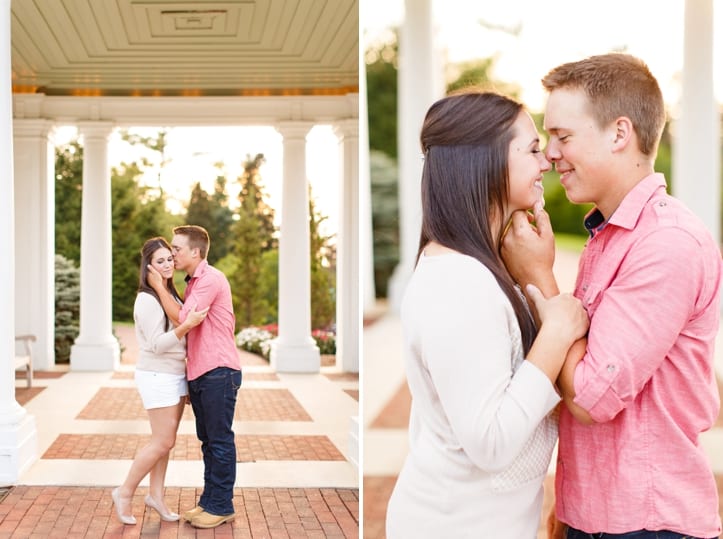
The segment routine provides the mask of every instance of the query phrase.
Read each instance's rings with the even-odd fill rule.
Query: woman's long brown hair
[[[141,256],[138,293],[145,292],[153,296],[161,303],[157,293],[148,283],[148,275],[149,271],[147,267],[151,263],[153,255],[159,248],[167,248],[171,254],[173,249],[164,237],[155,237],[147,240],[144,244],[141,250]],[[166,284],[168,289],[172,296],[182,302],[179,294],[176,289],[172,279],[168,279]],[[164,311],[165,321],[164,330],[169,331],[170,321]]]
[[[432,105],[425,118],[421,133],[421,142],[424,158],[421,186],[422,202],[422,225],[418,258],[427,244],[432,241],[476,259],[490,270],[512,305],[521,330],[524,353],[528,352],[536,335],[536,327],[529,311],[517,290],[499,254],[505,204],[508,197],[508,155],[510,142],[515,135],[513,125],[523,108],[520,103],[499,94],[474,90],[467,90],[444,98]]]

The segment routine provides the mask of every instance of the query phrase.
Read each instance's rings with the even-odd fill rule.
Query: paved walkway
[[[363,492],[363,538],[368,539],[381,539],[385,537],[384,526],[387,504],[408,449],[407,430],[411,397],[406,382],[402,360],[401,328],[398,317],[392,313],[388,312],[373,323],[368,324],[364,331],[363,385],[364,389],[363,410],[364,465]],[[711,460],[718,484],[721,512],[723,517],[723,413],[720,414],[714,429],[702,435],[701,440]],[[577,263],[577,255],[559,250],[556,257],[555,273],[563,291],[571,291],[574,285]],[[716,365],[721,395],[723,395],[723,343],[723,323],[716,348]],[[545,482],[545,494],[543,514],[547,514],[552,502],[551,494],[553,490],[555,457],[553,456],[550,472]],[[545,537],[541,530],[538,539]]]
[[[321,374],[299,375],[275,373],[263,359],[240,351],[244,374],[242,387],[239,391],[234,423],[237,446],[237,478],[234,496],[236,519],[213,530],[198,530],[185,523],[161,522],[158,514],[145,508],[143,499],[147,493],[147,477],[133,498],[133,512],[139,524],[126,527],[117,520],[109,492],[123,481],[136,451],[150,438],[149,424],[132,379],[137,348],[131,326],[117,326],[115,331],[124,348],[119,372],[69,372],[67,368],[48,373],[36,372],[34,387],[26,390],[24,378],[16,379],[16,398],[36,419],[40,459],[22,474],[18,485],[0,495],[0,538],[197,537],[255,538],[260,537],[359,537],[359,473],[351,461],[359,458],[350,440],[351,416],[358,416],[358,376],[337,372],[333,366],[322,366]],[[202,489],[203,469],[200,446],[196,438],[192,410],[187,406],[172,453],[167,476],[166,502],[170,509],[179,513],[194,506]]]

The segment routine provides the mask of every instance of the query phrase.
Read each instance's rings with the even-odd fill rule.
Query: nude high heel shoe
[[[121,511],[119,487],[117,487],[111,492],[111,496],[116,510],[117,515],[119,519],[123,524],[130,525],[135,525],[137,521],[134,516],[130,515],[123,515]]]
[[[171,512],[165,512],[161,506],[156,501],[150,494],[145,497],[145,505],[155,510],[163,521],[172,522],[177,521],[181,518],[177,513]]]

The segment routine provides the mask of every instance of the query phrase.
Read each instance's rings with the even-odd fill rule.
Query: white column
[[[0,324],[0,486],[7,486],[17,483],[20,476],[38,457],[37,432],[34,417],[28,414],[15,400],[14,343],[15,321],[15,293],[13,285],[15,276],[14,257],[15,240],[13,166],[13,138],[10,21],[10,0],[0,0],[0,183],[3,195],[0,199],[0,229],[4,231],[4,247],[8,256],[0,257],[0,282],[5,283],[3,320]]]
[[[673,189],[676,196],[686,203],[691,210],[702,219],[719,243],[721,239],[720,226],[720,130],[719,126],[720,116],[714,93],[713,70],[713,0],[685,0],[684,61],[682,75],[682,88],[678,119],[675,123],[673,147]]]
[[[83,139],[83,176],[81,236],[80,291],[80,333],[71,349],[71,369],[81,371],[112,371],[119,366],[119,345],[112,333],[112,278],[111,197],[110,170],[108,162],[108,141],[113,125],[108,122],[88,122],[79,124],[79,132]]]
[[[15,304],[15,330],[17,334],[33,334],[39,339],[33,345],[33,355],[34,369],[49,370],[54,367],[54,250],[54,147],[51,137],[52,122],[40,119],[15,119],[13,147],[14,152],[16,257],[15,262],[15,289],[23,298]]]
[[[271,365],[279,372],[318,372],[320,368],[320,352],[311,335],[311,314],[309,198],[306,170],[306,136],[313,125],[301,122],[284,122],[275,127],[283,138],[283,172],[282,205],[279,246],[279,320],[278,335],[271,352]]]
[[[398,312],[404,290],[413,270],[421,227],[421,207],[420,188],[422,165],[419,137],[424,117],[428,108],[440,95],[439,85],[440,77],[435,73],[439,66],[436,61],[433,43],[431,0],[405,0],[405,17],[400,30],[398,81],[398,135],[399,181],[400,243],[400,261],[389,283],[389,298],[391,308]]]
[[[359,282],[362,289],[362,300],[363,312],[368,312],[374,307],[376,300],[374,272],[372,208],[371,201],[370,154],[368,128],[368,116],[366,76],[366,68],[363,47],[359,47],[360,51],[359,66],[360,64],[359,83],[359,201],[360,229],[360,257],[362,266],[360,268],[361,277]],[[364,1],[360,7],[360,14],[365,13]]]
[[[340,167],[340,204],[341,208],[337,238],[337,255],[336,288],[337,292],[336,311],[337,337],[336,364],[343,372],[359,372],[359,335],[361,330],[360,315],[359,256],[359,141],[358,137],[359,121],[355,118],[334,123],[334,132],[339,141]]]

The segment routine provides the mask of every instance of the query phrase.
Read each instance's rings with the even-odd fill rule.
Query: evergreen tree
[[[376,297],[386,297],[388,282],[399,260],[399,203],[397,179],[398,173],[396,162],[380,151],[371,151],[370,156],[370,170],[372,205],[374,275]]]
[[[395,30],[393,41],[368,50],[366,52],[367,99],[368,107],[369,143],[371,150],[378,150],[395,159],[397,158],[397,63],[398,44]]]
[[[244,171],[240,179],[241,189],[239,196],[242,206],[246,203],[249,208],[253,208],[253,212],[259,222],[261,247],[263,252],[278,247],[277,232],[274,222],[275,211],[266,201],[268,196],[264,189],[260,173],[260,168],[265,161],[264,154],[256,154],[253,158],[248,154],[244,166]]]
[[[227,255],[231,250],[232,238],[231,229],[234,222],[234,212],[229,208],[228,201],[228,195],[226,190],[227,178],[223,175],[218,175],[215,182],[212,198],[212,210],[214,227],[213,230],[213,244],[214,260],[220,259]]]
[[[310,273],[311,285],[311,320],[312,328],[317,329],[326,328],[332,324],[335,318],[335,248],[329,243],[333,236],[325,236],[321,234],[320,225],[328,218],[317,211],[310,189],[309,190],[310,259],[311,263]]]
[[[186,217],[186,223],[204,227],[210,233],[209,227],[211,208],[211,202],[209,194],[202,188],[199,181],[193,187],[187,208]],[[214,240],[213,235],[210,240]]]
[[[228,196],[226,192],[226,185],[227,179],[222,175],[218,175],[215,182],[214,193],[210,195],[198,183],[194,186],[189,203],[187,207],[186,223],[204,227],[208,231],[211,241],[211,247],[208,254],[208,260],[210,264],[214,265],[228,254],[231,248],[231,229],[233,222],[233,212],[228,205]]]
[[[264,291],[261,286],[261,273],[263,253],[275,246],[273,218],[273,209],[266,203],[259,170],[264,160],[263,154],[257,154],[253,159],[248,155],[244,165],[244,171],[240,179],[241,189],[239,196],[240,204],[237,220],[233,227],[234,242],[232,251],[237,263],[233,272],[229,277],[234,301],[237,325],[241,327],[269,323],[269,305]]]
[[[80,287],[80,274],[79,270],[73,261],[61,255],[55,255],[55,262],[55,363],[67,363],[70,359],[71,347],[79,333]]]
[[[278,322],[278,308],[279,298],[278,294],[279,284],[279,250],[276,248],[262,253],[261,260],[261,267],[259,281],[259,286],[267,306],[267,323]]]
[[[55,253],[80,264],[80,232],[82,197],[82,183],[83,149],[77,138],[66,145],[56,148],[55,153]]]

